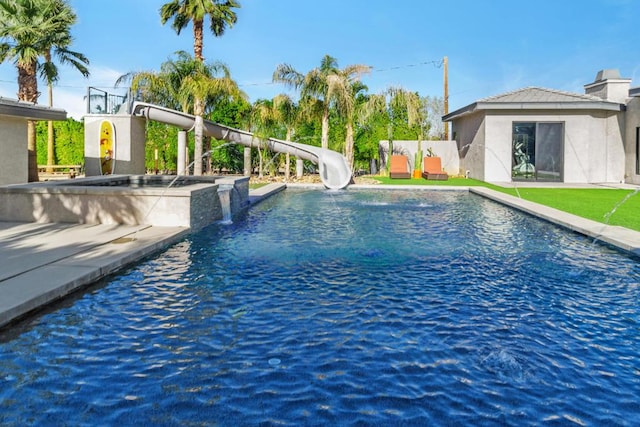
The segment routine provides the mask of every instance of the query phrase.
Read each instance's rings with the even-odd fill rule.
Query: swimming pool
[[[1,425],[134,425],[254,425],[258,424],[307,425],[635,425],[640,418],[639,308],[640,268],[638,260],[475,195],[453,192],[366,191],[286,191],[252,208],[230,226],[213,225],[92,290],[31,321],[20,334],[5,335],[0,343]]]

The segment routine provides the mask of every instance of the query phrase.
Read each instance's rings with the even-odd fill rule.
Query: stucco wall
[[[430,148],[434,155],[440,157],[443,169],[451,176],[455,176],[460,174],[460,164],[456,141],[421,141],[421,148],[423,152],[423,156],[427,156],[427,150]],[[397,141],[393,141],[394,153],[401,153],[407,156],[410,171],[415,169],[415,156],[418,147],[417,140],[410,141],[408,140],[401,140]],[[388,141],[382,141],[378,142],[381,148],[381,164],[385,165],[387,160],[386,155],[388,151]]]
[[[485,174],[485,127],[484,118],[485,116],[483,112],[477,112],[462,117],[452,122],[452,134],[457,143],[460,159],[460,164],[461,174],[465,174],[469,170],[469,177],[477,179],[484,180]]]
[[[626,182],[640,185],[640,175],[635,174],[636,168],[636,130],[640,125],[640,97],[632,97],[627,104],[627,110],[625,116],[625,141],[626,165],[625,169],[626,175]]]
[[[145,119],[128,115],[104,115],[92,114],[84,117],[85,123],[85,176],[94,176],[101,175],[99,137],[100,125],[103,120],[109,120],[114,124],[116,142],[115,147],[115,174],[142,174],[146,173],[145,164],[145,144],[146,140],[145,125]]]
[[[533,122],[564,122],[564,182],[575,183],[619,182],[624,179],[624,167],[625,162],[623,140],[623,122],[622,113],[597,111],[591,112],[584,111],[560,112],[549,111],[545,112],[497,111],[487,113],[485,120],[485,141],[486,155],[484,163],[485,171],[484,176],[478,176],[479,179],[494,182],[510,182],[512,162],[512,125],[514,121]],[[465,164],[476,159],[467,155]],[[468,167],[472,172],[474,167]]]
[[[0,148],[3,152],[0,156],[0,185],[17,184],[26,183],[28,179],[27,123],[26,120],[22,119],[5,116],[0,116]]]

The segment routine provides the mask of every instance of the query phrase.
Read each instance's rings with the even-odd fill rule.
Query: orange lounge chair
[[[411,178],[411,174],[408,170],[408,164],[407,157],[403,155],[392,155],[390,161],[390,170],[389,174],[390,178]]]
[[[428,180],[448,180],[448,174],[443,170],[440,157],[424,157],[424,166],[422,174],[422,177]]]

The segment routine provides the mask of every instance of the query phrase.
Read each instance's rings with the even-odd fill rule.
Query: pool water
[[[640,262],[611,249],[475,195],[453,192],[366,191],[286,191],[252,208],[231,225],[213,225],[58,308],[31,320],[19,334],[6,332],[0,343],[0,425],[430,425],[593,425],[637,425],[640,421]]]

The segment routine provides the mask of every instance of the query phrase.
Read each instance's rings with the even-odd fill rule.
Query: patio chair
[[[440,157],[424,157],[424,166],[422,174],[422,178],[429,180],[448,180],[448,174],[443,170]]]
[[[408,161],[406,155],[392,155],[390,159],[390,170],[389,174],[390,178],[411,178],[411,174],[408,170]]]

